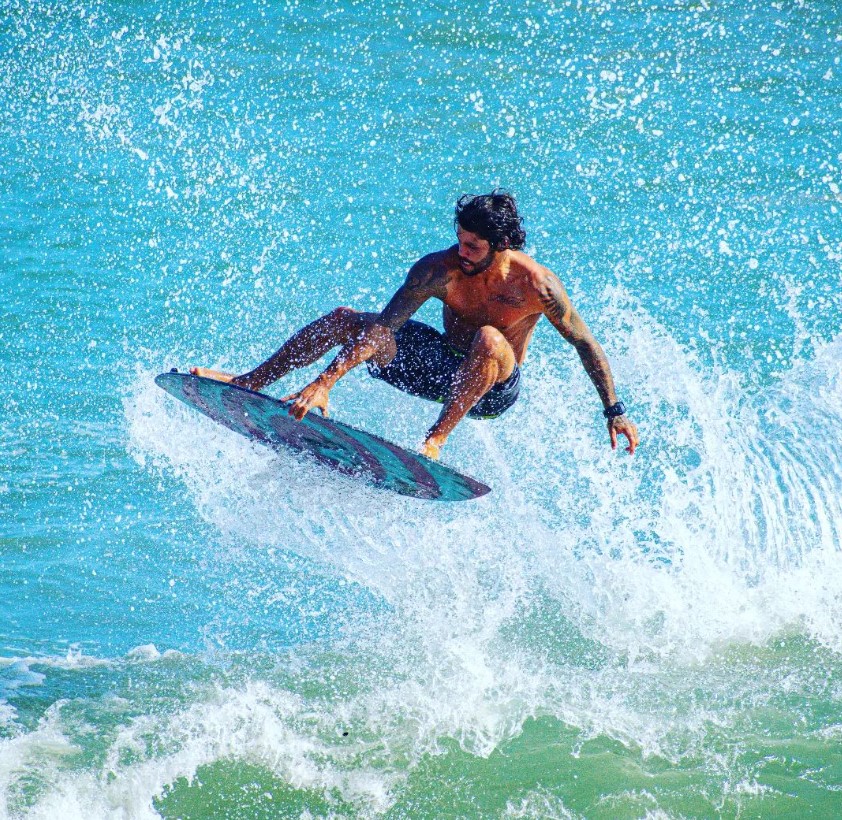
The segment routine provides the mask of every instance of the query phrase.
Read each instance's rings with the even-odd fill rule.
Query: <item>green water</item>
[[[0,284],[0,816],[16,818],[291,817],[833,818],[842,815],[842,476],[840,467],[842,194],[842,13],[836,2],[613,2],[413,4],[399,2],[51,3],[6,1],[0,14]],[[432,505],[382,493],[252,445],[178,404],[153,384],[157,373],[198,364],[245,371],[304,323],[340,304],[378,310],[421,255],[451,245],[455,199],[497,186],[514,191],[524,218],[528,252],[558,274],[605,350],[643,443],[633,459],[608,447],[598,400],[574,352],[546,322],[536,328],[517,405],[495,422],[466,422],[448,441],[446,462],[493,487],[491,496],[459,506]],[[354,371],[331,394],[334,416],[413,449],[439,410]],[[314,368],[272,387],[277,396],[301,387]],[[436,325],[439,312],[426,304],[418,318]]]

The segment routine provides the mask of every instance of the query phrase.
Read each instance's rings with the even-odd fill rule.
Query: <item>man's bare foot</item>
[[[235,377],[235,375],[202,367],[192,367],[188,370],[192,375],[212,379],[229,384]]]
[[[444,444],[444,440],[441,440],[431,437],[425,441],[420,450],[421,454],[433,460],[438,460],[440,456],[440,451]]]

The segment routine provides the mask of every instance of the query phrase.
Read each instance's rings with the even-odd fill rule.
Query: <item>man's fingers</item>
[[[283,397],[281,401],[288,402],[292,402],[288,409],[288,414],[300,422],[311,409],[318,409],[324,417],[328,417],[328,402],[327,398],[322,391],[314,389],[311,385],[298,392]]]
[[[299,393],[293,393],[282,398],[281,401],[287,402],[291,401],[292,403],[288,409],[288,414],[299,421],[303,416],[303,412],[300,411],[300,403],[301,401]]]
[[[300,422],[308,412],[315,407],[320,410],[323,416],[328,416],[327,409],[321,405],[312,405],[306,400],[302,398],[297,394],[293,394],[281,400],[283,401],[294,400],[288,410],[288,414]]]
[[[628,441],[629,445],[626,449],[629,454],[633,455],[639,443],[638,435],[636,425],[630,424],[625,427],[621,432],[625,435]]]
[[[633,423],[620,417],[621,418],[609,420],[608,427],[612,450],[617,448],[619,434],[625,436],[628,441],[628,445],[625,449],[630,454],[634,453],[639,443],[637,428]]]

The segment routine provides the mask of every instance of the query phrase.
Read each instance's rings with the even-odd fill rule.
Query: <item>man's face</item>
[[[481,273],[490,267],[496,255],[496,251],[492,248],[489,242],[476,234],[466,230],[457,224],[456,232],[458,241],[458,251],[459,261],[462,272],[469,276],[473,276]]]

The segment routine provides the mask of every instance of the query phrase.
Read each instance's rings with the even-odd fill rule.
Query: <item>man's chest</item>
[[[476,326],[487,324],[503,329],[512,325],[534,312],[533,300],[525,289],[516,282],[495,283],[492,287],[480,282],[473,283],[469,281],[450,288],[444,302],[459,318]]]

